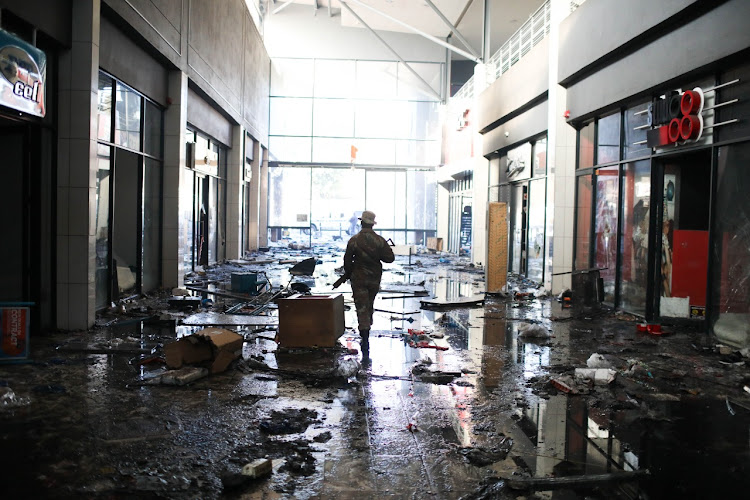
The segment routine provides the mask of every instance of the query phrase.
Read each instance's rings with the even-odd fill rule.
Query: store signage
[[[708,130],[721,126],[737,122],[737,118],[719,123],[712,122],[708,126],[704,121],[705,116],[712,121],[714,109],[736,103],[740,99],[735,99],[721,103],[714,103],[710,106],[706,106],[707,95],[721,88],[738,83],[739,79],[732,81],[706,89],[698,87],[691,90],[679,91],[673,90],[658,98],[654,99],[648,108],[635,114],[648,114],[648,120],[646,125],[635,127],[635,130],[647,128],[647,139],[633,144],[646,144],[651,148],[658,148],[673,145],[678,146],[699,141]]]
[[[651,125],[657,127],[647,131],[647,143],[650,148],[660,147],[681,142],[696,141],[700,139],[704,126],[703,116],[701,114],[704,104],[704,94],[702,88],[697,88],[680,93],[676,91],[669,92],[664,98],[655,100],[651,107]]]
[[[8,32],[0,29],[0,74],[0,104],[13,109],[41,117],[45,117],[45,88],[44,84],[46,80],[46,57],[45,53]]]

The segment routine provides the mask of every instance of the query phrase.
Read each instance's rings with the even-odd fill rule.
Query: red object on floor
[[[648,324],[647,329],[648,333],[655,335],[660,335],[662,334],[661,325],[657,324]]]

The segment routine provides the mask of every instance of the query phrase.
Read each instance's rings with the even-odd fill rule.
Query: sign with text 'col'
[[[6,31],[0,29],[0,93],[0,104],[30,114],[41,117],[45,117],[46,56],[44,52]]]

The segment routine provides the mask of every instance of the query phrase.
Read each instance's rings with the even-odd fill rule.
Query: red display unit
[[[706,303],[707,271],[708,259],[708,231],[675,230],[673,234],[672,277],[671,297],[690,297],[690,306],[704,307]]]

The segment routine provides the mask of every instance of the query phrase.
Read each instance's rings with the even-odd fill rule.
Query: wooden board
[[[488,260],[486,272],[486,289],[488,293],[496,293],[502,291],[507,282],[508,258],[508,240],[507,207],[506,203],[492,202],[489,203],[488,236]]]

